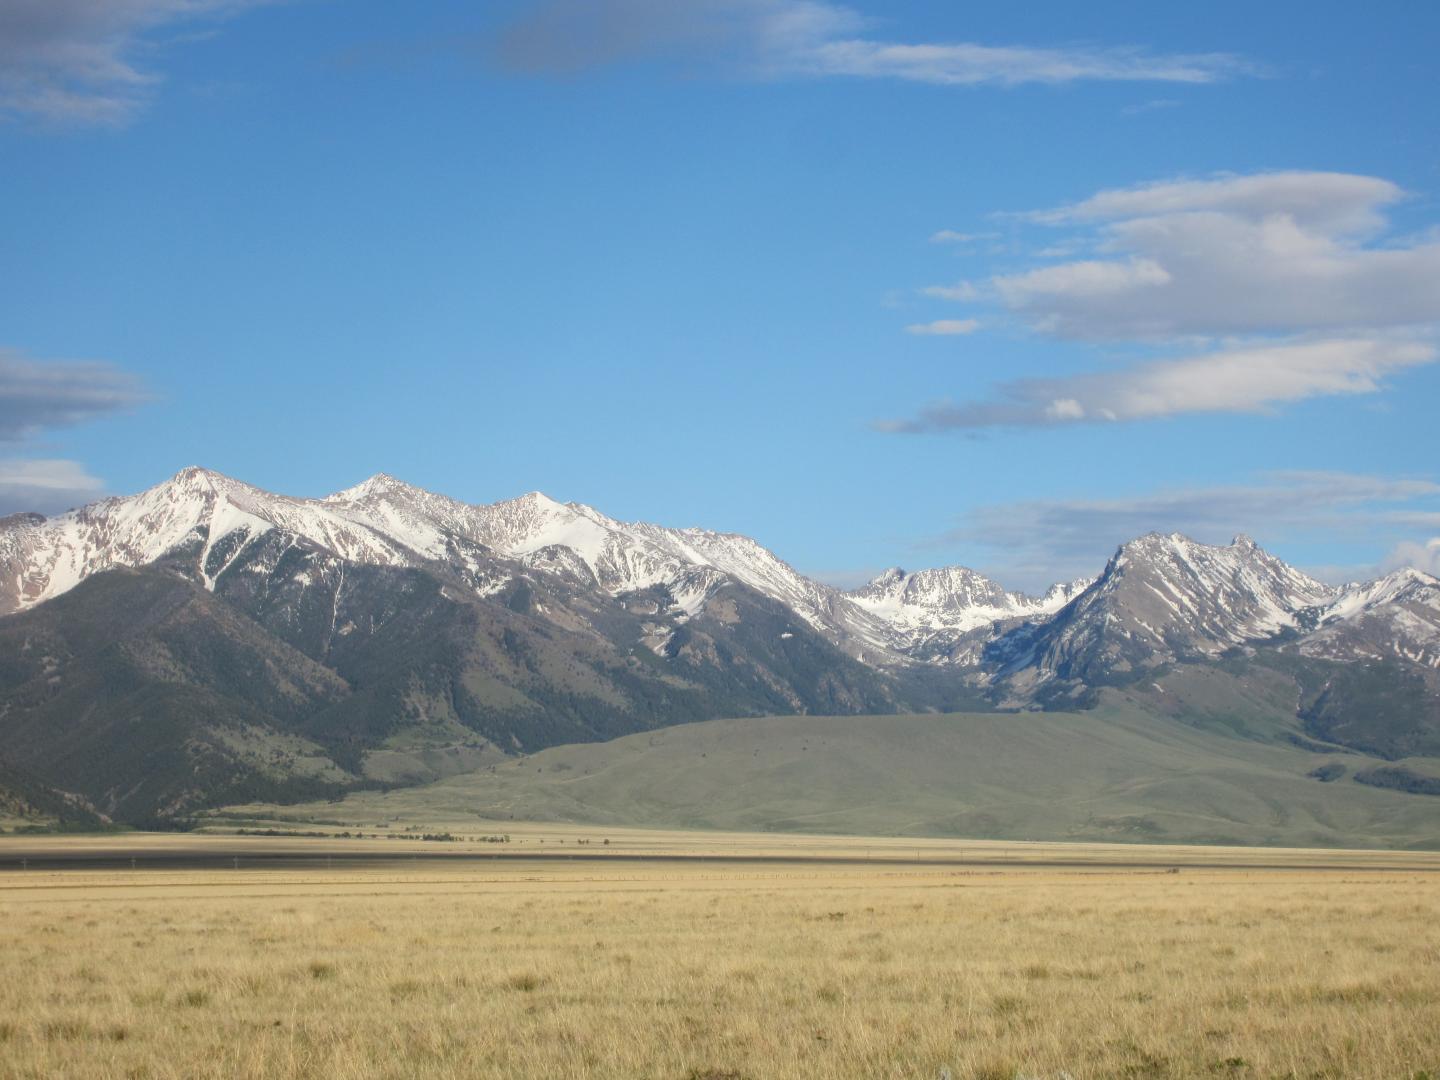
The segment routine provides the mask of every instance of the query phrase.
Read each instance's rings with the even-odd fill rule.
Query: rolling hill
[[[417,788],[352,794],[339,803],[234,807],[209,820],[324,821],[371,827],[422,823],[474,829],[509,820],[567,821],[596,825],[985,838],[1318,846],[1440,847],[1440,799],[1356,782],[1354,775],[1377,762],[1336,748],[1305,749],[1291,742],[1158,715],[1111,691],[1100,706],[1087,712],[752,718],[700,722],[593,744],[556,747]],[[1435,758],[1407,762],[1410,769],[1439,774]]]

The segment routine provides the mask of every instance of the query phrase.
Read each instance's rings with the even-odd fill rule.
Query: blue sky
[[[965,562],[1024,588],[1098,569],[1118,541],[1154,528],[1218,542],[1244,530],[1292,562],[1342,578],[1407,561],[1439,570],[1440,108],[1433,86],[1440,8],[1410,3],[1114,4],[839,4],[805,0],[388,3],[377,0],[0,0],[0,511],[63,506],[145,487],[197,463],[284,493],[320,496],[380,470],[472,502],[541,490],[622,517],[747,532],[808,573],[847,583],[886,566]]]

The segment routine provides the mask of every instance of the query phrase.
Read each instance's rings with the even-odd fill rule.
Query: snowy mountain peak
[[[229,478],[207,467],[191,465],[183,468],[171,477],[168,483],[179,486],[212,486],[216,480],[225,480]]]
[[[1163,574],[1190,581],[1197,588],[1218,586],[1222,580],[1248,576],[1255,579],[1251,584],[1260,584],[1304,601],[1300,606],[1324,602],[1334,597],[1336,590],[1319,582],[1270,554],[1247,535],[1241,534],[1228,546],[1203,544],[1177,532],[1166,534],[1153,532],[1121,545],[1105,574],[1123,570],[1132,562],[1158,569]]]
[[[387,473],[379,472],[358,484],[325,497],[323,501],[329,503],[353,503],[383,496],[422,491],[421,490]]]
[[[1405,595],[1419,591],[1440,590],[1440,579],[1412,567],[1402,567],[1378,579],[1346,585],[1331,605],[1321,615],[1322,622],[1348,618],[1378,605],[1390,603]]]
[[[1333,603],[1321,613],[1319,628],[1301,644],[1302,654],[1335,659],[1361,658],[1383,660],[1397,658],[1440,670],[1440,578],[1407,566],[1374,581],[1347,586]]]
[[[905,580],[907,573],[902,567],[896,566],[887,569],[855,592],[865,592],[888,593],[897,585]]]
[[[156,503],[182,504],[194,499],[206,504],[221,495],[245,500],[253,504],[269,501],[297,502],[286,496],[275,495],[218,471],[198,466],[190,466],[181,470],[165,481],[135,496],[105,499],[91,506],[121,505],[140,500]],[[92,507],[82,507],[71,514],[85,514]]]
[[[1403,567],[1393,572],[1389,577],[1395,580],[1400,580],[1425,586],[1440,586],[1440,577],[1414,567]]]
[[[1088,680],[1186,658],[1218,655],[1228,649],[1300,629],[1303,613],[1333,601],[1337,591],[1312,579],[1242,537],[1229,546],[1205,545],[1182,535],[1151,533],[1122,545],[1099,579],[1076,597],[1036,639],[1029,652],[1042,671]]]
[[[741,534],[620,521],[578,502],[562,503],[538,491],[488,505],[468,504],[409,485],[384,472],[320,500],[272,494],[206,468],[190,467],[138,495],[107,499],[52,518],[17,514],[0,521],[0,614],[21,610],[61,594],[95,573],[166,560],[210,589],[248,565],[270,565],[295,546],[322,559],[375,566],[440,569],[487,597],[517,575],[547,575],[596,600],[657,589],[676,619],[695,617],[726,584],[745,586],[782,605],[826,639],[870,663],[977,664],[986,642],[1021,626],[1054,666],[1132,663],[1143,653],[1160,657],[1218,654],[1225,648],[1319,625],[1390,626],[1391,637],[1408,641],[1403,656],[1431,656],[1427,627],[1440,604],[1440,581],[1417,570],[1401,570],[1369,584],[1332,590],[1280,561],[1242,534],[1226,547],[1201,544],[1179,533],[1151,533],[1121,545],[1100,578],[1055,585],[1040,598],[1009,590],[964,565],[909,571],[895,566],[848,594],[809,579],[761,544]]]
[[[904,652],[946,653],[952,660],[968,659],[974,655],[964,644],[966,636],[1001,623],[1049,615],[1061,609],[1077,591],[1065,586],[1053,586],[1042,599],[1008,591],[985,575],[961,565],[907,572],[897,567],[886,571],[864,586],[846,595],[851,602],[898,631],[893,641]]]

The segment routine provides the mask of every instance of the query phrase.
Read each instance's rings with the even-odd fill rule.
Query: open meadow
[[[505,844],[236,837],[7,838],[0,852],[0,1073],[7,1077],[647,1077],[703,1080],[774,1077],[1420,1077],[1440,1074],[1440,857],[1424,853],[1186,849],[621,832],[602,838],[532,825]]]

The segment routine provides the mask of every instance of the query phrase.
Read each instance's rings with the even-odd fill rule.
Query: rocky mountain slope
[[[561,504],[537,492],[491,505],[470,505],[381,476],[319,500],[279,495],[194,467],[137,496],[109,499],[50,519],[28,514],[0,520],[0,733],[6,760],[44,786],[76,793],[123,820],[178,813],[250,791],[291,798],[332,788],[414,783],[462,771],[502,755],[720,716],[1086,705],[1103,686],[1162,685],[1173,669],[1204,664],[1231,679],[1288,680],[1296,729],[1393,758],[1431,745],[1440,730],[1440,582],[1412,570],[1341,590],[1318,583],[1242,538],[1222,547],[1154,533],[1122,545],[1097,579],[1056,586],[1039,598],[1011,592],[967,567],[888,572],[849,594],[806,578],[754,540],[733,534],[618,521],[580,503]]]
[[[109,500],[53,519],[11,518],[0,533],[0,567],[12,613],[0,621],[0,730],[15,765],[43,781],[77,791],[126,820],[170,814],[254,788],[290,798],[324,785],[411,783],[469,767],[491,756],[714,716],[807,711],[884,712],[897,707],[894,679],[847,656],[792,608],[716,567],[677,557],[678,541],[665,534],[628,545],[617,522],[537,496],[474,508],[381,478],[324,500],[291,500],[194,468],[137,497]],[[735,565],[725,538],[707,533],[694,539]],[[780,576],[789,569],[765,552],[758,571]]]
[[[1339,594],[1261,550],[1249,537],[1241,536],[1227,547],[1198,544],[1181,535],[1150,534],[1122,545],[1096,582],[1047,621],[997,640],[991,654],[1008,673],[1030,671],[1032,681],[1054,677],[1089,684],[1113,682],[1171,662],[1216,657],[1226,650],[1252,642],[1269,641],[1299,629],[1315,610],[1337,603]]]
[[[962,566],[907,575],[897,569],[851,594],[806,578],[754,540],[736,534],[617,521],[586,505],[559,503],[538,492],[490,505],[467,504],[410,486],[383,474],[318,501],[278,496],[205,469],[190,468],[138,496],[110,499],[47,520],[35,514],[0,520],[0,614],[21,611],[65,592],[89,576],[120,566],[145,566],[199,541],[192,573],[209,590],[229,571],[267,571],[288,545],[299,544],[354,565],[443,569],[479,596],[493,595],[531,574],[614,599],[658,588],[670,595],[666,616],[672,628],[693,614],[724,584],[740,584],[781,604],[836,647],[875,666],[902,664],[917,653],[927,660],[955,660],[934,644],[936,636],[961,636],[995,623],[1053,612],[1083,585],[1059,586],[1039,600],[1007,591]],[[257,548],[269,546],[272,562],[256,560]],[[665,635],[656,634],[649,647],[663,652]]]
[[[954,566],[908,573],[900,568],[892,568],[863,587],[847,594],[849,600],[886,625],[884,640],[891,649],[911,659],[969,666],[979,664],[985,643],[993,636],[996,627],[1052,616],[1092,584],[1088,579],[1053,586],[1040,598],[1006,590],[996,582],[966,567]]]

